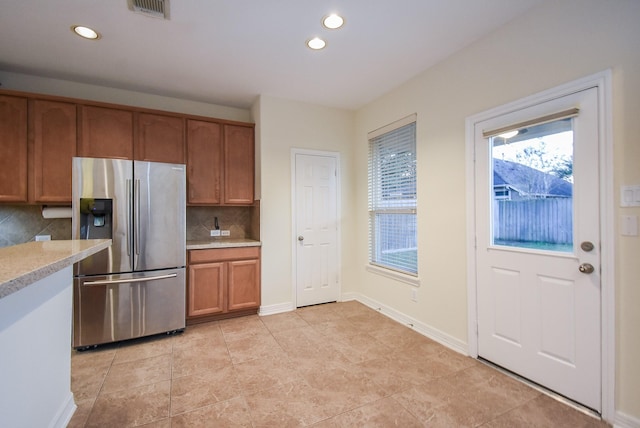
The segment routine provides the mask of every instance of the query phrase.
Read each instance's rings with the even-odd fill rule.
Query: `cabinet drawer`
[[[225,248],[213,249],[191,250],[188,251],[188,263],[191,264],[233,260],[252,259],[260,258],[260,247],[238,247],[236,248]]]

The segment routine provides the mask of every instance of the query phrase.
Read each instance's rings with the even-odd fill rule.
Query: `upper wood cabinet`
[[[222,203],[221,194],[222,143],[222,134],[221,125],[217,123],[195,120],[188,120],[187,129],[187,203],[192,204],[218,204]]]
[[[80,109],[80,115],[81,125],[79,130],[78,155],[82,157],[107,158],[133,159],[133,112],[131,111],[112,108],[82,105]]]
[[[253,127],[225,124],[224,127],[224,203],[236,205],[246,204],[249,205],[254,203],[254,186],[255,156],[254,133]]]
[[[30,134],[33,140],[33,145],[30,177],[31,176],[32,198],[33,202],[54,203],[63,203],[71,201],[72,193],[72,179],[71,175],[72,159],[76,154],[77,131],[76,114],[76,105],[71,103],[39,100],[33,100],[30,109]]]
[[[26,98],[0,95],[0,202],[26,202],[28,198],[27,191],[27,179],[28,164],[27,152],[27,121],[28,103]]]
[[[254,203],[254,178],[255,174],[254,133],[254,127],[195,120],[188,120],[187,128],[188,204],[239,205],[250,205]]]
[[[131,159],[187,165],[187,203],[191,205],[252,205],[254,201],[255,160],[254,126],[250,124],[123,106],[51,96],[0,90],[0,203],[15,203],[68,204],[72,200],[72,157]]]
[[[80,137],[78,145],[78,155],[88,157],[119,158],[171,163],[185,163],[184,126],[184,119],[177,116],[163,115],[92,106],[81,106],[81,120]]]
[[[146,113],[136,113],[135,118],[136,130],[135,134],[134,157],[137,160],[185,164],[184,126],[185,119],[175,116],[169,116]]]

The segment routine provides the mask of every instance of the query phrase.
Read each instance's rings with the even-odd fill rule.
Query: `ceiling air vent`
[[[129,9],[135,12],[143,14],[152,17],[164,19],[169,19],[169,0],[128,0]]]

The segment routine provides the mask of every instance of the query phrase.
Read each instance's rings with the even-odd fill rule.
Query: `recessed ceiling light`
[[[96,40],[100,38],[100,35],[94,30],[88,27],[76,25],[71,27],[72,31],[79,36],[88,39],[92,40]]]
[[[322,22],[325,27],[329,29],[336,29],[342,27],[344,23],[344,19],[340,16],[336,14],[331,14],[325,17],[324,17]]]
[[[318,50],[322,49],[326,46],[326,42],[320,38],[319,37],[315,37],[307,41],[307,46],[312,49],[314,50]]]

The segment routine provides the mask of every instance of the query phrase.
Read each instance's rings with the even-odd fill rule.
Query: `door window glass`
[[[492,157],[492,205],[492,245],[564,252],[573,252],[573,134],[572,117],[559,120],[530,126],[490,137],[490,145]]]

